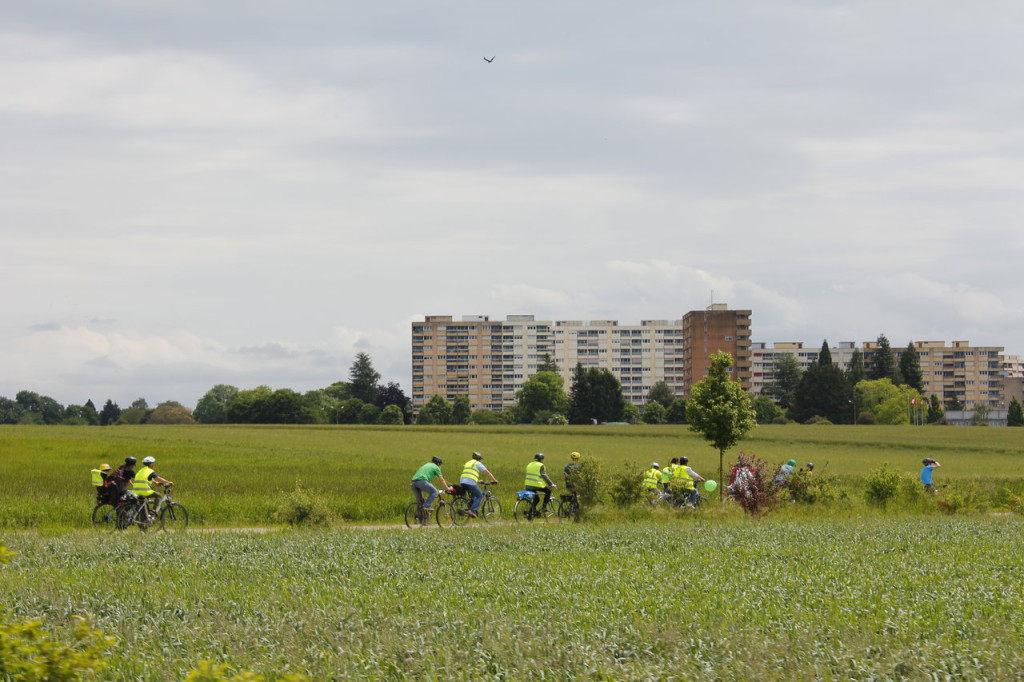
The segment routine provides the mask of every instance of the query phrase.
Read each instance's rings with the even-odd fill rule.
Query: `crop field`
[[[206,659],[274,678],[286,672],[303,672],[317,679],[723,679],[1018,679],[1024,663],[1024,582],[1021,577],[1024,525],[1019,517],[926,517],[909,518],[865,517],[839,523],[826,520],[775,520],[683,523],[559,524],[526,528],[509,525],[460,531],[367,530],[347,528],[261,533],[224,532],[166,535],[20,532],[3,539],[18,554],[0,570],[0,601],[14,618],[38,617],[60,637],[74,614],[92,614],[98,627],[117,639],[104,680],[179,680]]]
[[[498,492],[509,506],[514,490],[523,484],[523,470],[534,452],[543,451],[557,483],[568,452],[576,450],[597,459],[608,475],[628,464],[639,468],[680,455],[690,456],[690,465],[708,478],[717,477],[718,455],[699,436],[680,426],[566,427],[341,427],[207,426],[44,427],[0,426],[0,528],[86,528],[92,497],[88,471],[104,461],[116,466],[126,455],[157,457],[157,471],[177,484],[176,498],[190,508],[195,526],[270,526],[284,501],[299,490],[325,508],[336,523],[396,523],[411,496],[408,482],[417,467],[435,454],[445,459],[444,473],[454,480],[471,451],[484,452],[485,462],[503,483]],[[998,428],[822,426],[777,425],[757,427],[739,447],[776,464],[790,458],[817,463],[816,472],[831,475],[857,495],[866,474],[884,463],[914,477],[924,456],[932,456],[944,464],[936,475],[937,482],[973,481],[994,491],[1005,487],[1020,493],[1024,484],[1024,429]]]

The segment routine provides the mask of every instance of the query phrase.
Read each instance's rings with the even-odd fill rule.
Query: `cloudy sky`
[[[1024,279],[1021,274],[1024,167],[1024,5],[1018,2],[765,0],[732,2],[563,0],[350,2],[339,0],[34,0],[0,4],[0,278],[6,297],[0,324],[0,396],[31,389],[66,403],[176,400],[191,406],[215,383],[309,390],[346,378],[355,353],[366,350],[383,376],[409,389],[409,323],[427,314],[535,314],[540,319],[675,319],[712,301],[752,310],[756,341],[864,341],[885,333],[896,347],[913,340],[968,340],[1024,354]]]

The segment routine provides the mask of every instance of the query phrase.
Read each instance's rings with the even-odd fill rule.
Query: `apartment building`
[[[514,405],[516,391],[532,376],[547,355],[557,364],[568,391],[576,364],[610,370],[621,382],[626,399],[640,407],[652,385],[663,379],[678,396],[688,396],[689,386],[706,376],[707,355],[723,349],[735,357],[735,376],[749,391],[750,369],[749,343],[751,311],[731,311],[722,303],[705,310],[688,313],[680,320],[646,320],[637,325],[621,325],[615,320],[593,320],[537,321],[533,315],[510,315],[500,322],[485,315],[462,316],[457,322],[452,316],[428,316],[412,324],[412,403],[416,411],[436,394],[451,400],[466,395],[474,409],[504,410]]]
[[[971,346],[968,341],[955,341],[948,345],[943,341],[913,342],[919,356],[925,395],[936,395],[945,403],[957,399],[971,409],[977,402],[984,401],[995,407],[1000,407],[1008,401],[1004,387],[1004,376],[1007,371],[1013,371],[1013,365],[1002,357],[1003,347],[991,346]],[[802,368],[806,369],[817,357],[821,347],[805,348],[801,342],[775,343],[770,347],[760,341],[752,344],[752,393],[760,393],[766,384],[773,380],[775,358],[781,354],[793,354]],[[844,368],[848,366],[857,345],[853,342],[843,342],[830,349],[833,362]],[[877,341],[863,342],[860,347],[866,367],[872,363],[878,348]],[[892,348],[894,359],[898,363],[904,348]]]

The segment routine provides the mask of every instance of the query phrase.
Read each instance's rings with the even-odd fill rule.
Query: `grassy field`
[[[177,483],[176,497],[191,509],[195,524],[210,526],[267,525],[299,485],[339,522],[396,522],[410,497],[409,479],[416,468],[434,454],[445,458],[444,472],[454,480],[472,450],[484,452],[485,462],[503,482],[500,492],[508,505],[523,482],[523,470],[534,452],[547,452],[549,468],[558,473],[573,449],[597,458],[609,475],[628,463],[643,468],[653,461],[667,462],[673,456],[688,455],[694,468],[707,477],[717,477],[718,454],[686,427],[662,426],[602,427],[321,427],[198,426],[50,427],[0,426],[0,495],[4,501],[0,528],[85,527],[92,502],[88,471],[103,461],[115,465],[127,455],[157,457],[159,473]],[[836,474],[840,483],[856,493],[866,474],[884,463],[915,477],[924,456],[937,458],[943,465],[936,475],[936,481],[975,481],[991,490],[1008,486],[1019,492],[1024,483],[1024,429],[929,427],[772,426],[758,427],[740,447],[776,464],[792,457],[802,463],[814,461],[820,474]]]
[[[41,617],[49,629],[63,636],[73,614],[92,613],[99,628],[119,639],[104,680],[179,680],[206,658],[273,677],[288,671],[302,671],[318,679],[685,679],[693,676],[721,680],[780,679],[1017,679],[1024,666],[1024,582],[1020,578],[1024,525],[1019,517],[860,518],[846,521],[804,520],[489,527],[465,531],[333,530],[165,535],[78,533],[17,533],[3,539],[18,555],[0,570],[0,600],[15,617]]]

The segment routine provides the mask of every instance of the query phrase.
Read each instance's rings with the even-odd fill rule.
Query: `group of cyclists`
[[[127,456],[122,465],[112,470],[109,464],[101,464],[98,469],[92,469],[92,484],[96,487],[97,503],[107,503],[115,506],[120,502],[130,500],[138,500],[144,503],[155,494],[154,484],[173,486],[172,482],[158,475],[155,470],[156,459],[151,456],[144,457],[140,468],[136,471],[137,459],[133,456]]]
[[[428,462],[420,467],[412,478],[411,487],[418,503],[423,503],[423,511],[428,513],[433,510],[433,505],[439,493],[432,481],[436,478],[448,493],[457,494],[469,493],[470,499],[468,515],[476,519],[483,496],[480,486],[480,477],[486,475],[494,485],[500,483],[483,463],[483,454],[474,451],[471,458],[463,465],[457,485],[450,485],[442,475],[440,467],[443,463],[442,457],[435,456]],[[546,512],[551,502],[551,493],[557,486],[545,470],[545,453],[536,453],[525,469],[524,489],[533,493],[534,506],[540,505],[539,511]],[[581,454],[577,452],[572,452],[563,470],[565,487],[571,494],[576,488],[576,475],[580,466]]]
[[[644,489],[648,491],[654,501],[661,499],[671,498],[683,505],[697,506],[699,499],[696,484],[706,480],[688,465],[689,459],[684,457],[672,458],[669,464],[662,468],[658,462],[653,462],[648,470],[644,474],[642,485]]]

